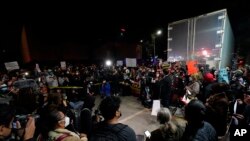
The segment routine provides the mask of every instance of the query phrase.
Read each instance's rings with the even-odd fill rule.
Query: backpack
[[[109,126],[103,127],[101,130],[99,127],[99,130],[95,132],[93,136],[91,137],[91,141],[121,141],[121,139],[119,139],[118,134],[128,126],[123,124],[122,124],[118,124],[113,127],[107,127]]]

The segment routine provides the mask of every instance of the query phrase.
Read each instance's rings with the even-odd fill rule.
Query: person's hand
[[[67,102],[68,101],[64,100],[62,101],[64,106],[67,107],[68,105],[67,106]]]
[[[240,105],[244,103],[243,102],[241,99],[237,99],[237,101]]]
[[[79,137],[80,135],[80,138],[85,137],[86,137],[88,136],[84,133],[80,133]]]
[[[33,138],[35,131],[35,127],[36,129],[35,124],[35,119],[32,117],[28,117],[28,119],[25,129],[24,138],[22,139],[27,140]]]
[[[21,137],[23,136],[24,130],[21,126],[21,125],[19,121],[16,121],[16,124],[17,134],[20,138]]]
[[[240,114],[233,114],[233,117],[238,118],[236,119],[243,120],[244,118],[244,116]]]
[[[88,140],[87,135],[83,133],[79,133],[81,134],[79,136],[81,140],[86,141]]]

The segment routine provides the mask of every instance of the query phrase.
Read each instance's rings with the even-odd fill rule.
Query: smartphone
[[[12,122],[12,127],[13,129],[17,129],[17,123],[16,122]]]
[[[151,134],[148,130],[144,132],[146,137],[149,138],[150,138]]]

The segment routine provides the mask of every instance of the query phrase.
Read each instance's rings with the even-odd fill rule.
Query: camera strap
[[[65,133],[63,134],[56,139],[55,141],[61,141],[65,138],[72,135]]]

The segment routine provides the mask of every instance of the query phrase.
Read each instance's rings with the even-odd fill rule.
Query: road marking
[[[148,109],[146,108],[138,112],[123,119],[119,121],[119,122],[123,123],[129,120],[142,113],[148,111]]]

